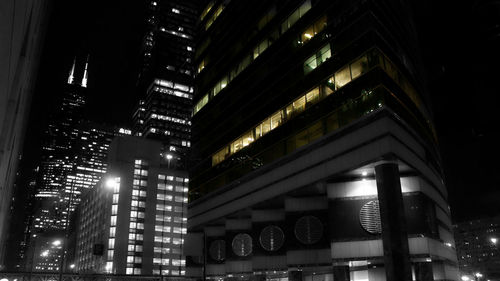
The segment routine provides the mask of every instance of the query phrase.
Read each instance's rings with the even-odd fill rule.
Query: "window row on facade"
[[[228,73],[211,88],[208,93],[203,96],[195,105],[193,109],[193,114],[195,114],[223,89],[245,69],[249,66],[251,62],[257,58],[261,54],[274,42],[294,24],[311,8],[311,0],[306,0],[287,18],[281,23],[281,33],[277,30],[273,31],[270,35],[255,46],[252,52],[248,54]],[[203,67],[199,66],[198,68],[200,72],[205,66],[205,60],[202,60]],[[324,23],[326,25],[326,17]]]

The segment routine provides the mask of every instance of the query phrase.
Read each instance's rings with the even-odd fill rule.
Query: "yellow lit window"
[[[233,141],[233,143],[231,145],[231,154],[235,153],[243,148],[242,138],[238,138],[237,140]]]
[[[281,124],[283,120],[282,116],[282,112],[281,110],[275,113],[275,114],[271,116],[270,121],[271,119],[271,130],[275,129],[277,127]]]
[[[208,30],[209,28],[222,12],[224,8],[224,5],[222,4],[220,5],[219,5],[217,9],[210,18],[207,22],[205,26],[205,30]]]
[[[366,54],[351,64],[351,69],[352,79],[354,79],[363,74],[368,70],[368,62]]]
[[[309,103],[314,103],[318,101],[319,99],[319,88],[314,88],[314,89],[310,91],[305,95],[306,97],[306,102]]]
[[[261,125],[261,136],[262,136],[268,133],[271,129],[271,118],[268,118],[268,119],[262,122]]]
[[[255,59],[262,53],[266,50],[269,45],[269,40],[267,39],[265,39],[255,48],[253,54],[253,58]]]
[[[341,69],[335,73],[335,82],[336,88],[340,88],[342,87],[351,81],[350,71],[349,66],[345,66],[345,67]]]
[[[199,73],[204,69],[205,65],[205,60],[202,60],[198,66],[198,70],[197,72]]]
[[[331,76],[323,86],[323,91],[326,96],[330,95],[335,89],[334,76]]]
[[[206,16],[212,8],[213,6],[213,0],[212,3],[211,1],[203,11],[201,14],[200,18],[201,22]]]
[[[245,135],[243,135],[242,139],[243,147],[246,147],[247,146],[254,141],[254,140],[253,136],[252,131],[247,132]]]
[[[224,148],[218,151],[212,158],[212,164],[215,165],[223,161],[229,153],[228,147],[224,147]]]
[[[317,21],[312,25],[306,28],[306,29],[301,35],[301,43],[305,43],[306,42],[312,38],[317,34],[323,30],[327,24],[327,18],[328,17],[324,16]]]
[[[194,109],[194,113],[196,113],[208,103],[208,94],[204,96],[203,97],[197,104],[196,104]]]

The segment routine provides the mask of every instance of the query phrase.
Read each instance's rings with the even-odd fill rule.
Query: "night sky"
[[[495,176],[500,173],[499,157],[500,131],[499,79],[500,51],[499,37],[491,37],[484,26],[486,20],[500,18],[483,14],[470,3],[459,1],[415,1],[417,27],[421,42],[422,55],[427,69],[435,122],[437,128],[445,171],[445,180],[449,190],[453,218],[455,222],[473,218],[500,214],[500,186]],[[29,133],[26,140],[21,178],[32,168],[39,156],[39,145],[41,133],[46,126],[48,116],[58,101],[75,55],[84,56],[90,54],[87,116],[90,120],[129,127],[134,106],[138,98],[134,90],[138,73],[140,44],[142,33],[145,1],[123,1],[113,0],[99,1],[75,0],[71,1],[56,1],[49,25],[39,79],[30,118]]]

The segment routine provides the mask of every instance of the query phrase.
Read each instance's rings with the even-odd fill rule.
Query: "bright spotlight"
[[[70,267],[72,269],[76,268],[75,267],[75,264],[71,264]]]
[[[42,252],[41,255],[43,257],[47,257],[49,253],[49,252],[50,251],[46,250]]]
[[[116,183],[115,179],[111,178],[110,178],[106,180],[105,185],[107,188],[111,188],[110,189],[115,187],[117,183]]]
[[[470,281],[470,278],[469,277],[464,275],[465,276],[461,276],[461,280],[464,281]]]
[[[489,239],[491,240],[490,241],[494,244],[496,245],[498,241],[498,239],[494,237]]]
[[[368,173],[365,171],[363,171],[362,174],[362,176],[367,176]]]
[[[57,246],[61,245],[61,241],[60,240],[56,240],[52,242],[52,245]]]
[[[174,157],[170,154],[167,154],[166,157],[169,161],[170,160]]]

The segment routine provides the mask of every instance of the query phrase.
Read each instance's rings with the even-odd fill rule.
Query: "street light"
[[[49,252],[50,251],[46,250],[42,252],[41,255],[43,257],[47,257],[49,253]]]
[[[105,183],[106,188],[107,188],[111,189],[115,187],[117,183],[116,183],[115,179],[111,178],[108,178]]]
[[[492,237],[491,239],[490,237],[490,241],[495,245],[497,244],[498,240],[496,237]]]
[[[171,154],[167,154],[166,157],[166,158],[168,162],[168,167],[170,170],[170,162],[173,157]]]

